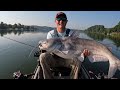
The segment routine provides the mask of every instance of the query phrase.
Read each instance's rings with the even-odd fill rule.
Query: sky
[[[68,20],[67,26],[65,27],[73,29],[83,30],[95,25],[104,25],[106,29],[107,28],[111,28],[118,24],[118,23],[120,20],[120,11],[61,11],[65,13],[66,13]],[[20,23],[24,25],[30,25],[47,26],[54,27],[56,26],[55,21],[55,17],[58,12],[61,12],[59,11],[0,11],[0,22],[3,22],[9,24],[13,24],[17,23],[15,24]]]

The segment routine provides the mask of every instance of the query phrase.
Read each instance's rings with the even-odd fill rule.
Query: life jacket
[[[66,33],[64,37],[68,37],[69,35],[70,29],[68,29],[67,28]],[[57,36],[58,38],[59,36],[57,30],[55,28],[54,32]]]

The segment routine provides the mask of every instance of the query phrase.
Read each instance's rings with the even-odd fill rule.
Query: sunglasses
[[[63,20],[61,21],[67,21],[67,19],[65,18],[56,18],[57,21]]]

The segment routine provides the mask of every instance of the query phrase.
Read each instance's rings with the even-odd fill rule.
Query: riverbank
[[[120,39],[120,32],[113,32],[109,34],[106,36],[110,36],[111,37]]]
[[[114,41],[115,44],[118,48],[120,45],[120,41],[119,43],[120,39],[120,33],[114,32],[113,32],[109,34],[109,33],[104,34],[106,33],[102,33],[92,32],[86,32],[87,35],[96,40],[100,40],[101,41],[105,38],[107,38],[113,41]]]

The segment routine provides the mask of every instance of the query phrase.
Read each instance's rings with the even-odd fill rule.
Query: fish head
[[[56,49],[59,49],[61,47],[62,43],[60,38],[56,38],[54,39],[48,39],[44,41],[40,41],[39,44],[40,51],[41,50],[52,51]]]

